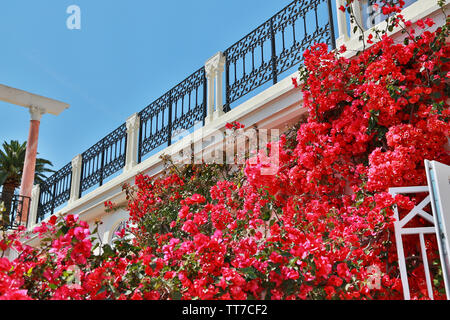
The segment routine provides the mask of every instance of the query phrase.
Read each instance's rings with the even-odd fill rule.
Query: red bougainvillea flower
[[[170,166],[159,176],[136,175],[134,186],[125,186],[130,220],[113,245],[95,238],[99,225],[90,226],[78,216],[69,214],[62,218],[53,217],[37,226],[32,234],[40,243],[38,249],[21,243],[29,235],[22,229],[9,233],[0,240],[0,249],[20,252],[16,259],[0,258],[0,299],[118,299],[122,300],[169,299],[403,299],[403,295],[394,236],[394,206],[402,216],[423,200],[423,195],[393,197],[387,192],[390,187],[426,185],[424,159],[450,164],[449,146],[450,118],[447,90],[450,71],[448,37],[448,28],[441,27],[434,32],[425,30],[417,37],[411,29],[407,41],[401,43],[386,36],[353,58],[347,59],[324,43],[315,45],[304,52],[304,66],[297,83],[303,95],[303,105],[309,115],[267,148],[252,155],[243,166],[203,165]],[[408,271],[412,299],[429,299],[418,240],[404,236],[404,251],[409,260]],[[434,299],[445,299],[436,237],[424,238],[432,273]],[[384,14],[400,13],[404,0],[381,5]],[[234,122],[226,125],[229,130],[243,129],[242,124]],[[416,227],[425,227],[426,221],[419,219],[411,223]],[[433,21],[426,19],[417,26],[433,26]],[[106,209],[114,209],[114,203],[105,202]],[[339,9],[344,11],[353,1],[348,1]],[[395,23],[402,23],[402,17],[397,14]]]

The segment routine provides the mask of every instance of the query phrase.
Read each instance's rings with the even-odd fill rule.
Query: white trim
[[[63,207],[55,215],[63,216],[69,213],[79,215],[82,220],[89,221],[104,215],[104,201],[111,201],[117,204],[121,204],[127,202],[121,186],[125,183],[133,185],[135,176],[139,174],[158,175],[164,168],[163,162],[160,157],[164,154],[175,154],[201,139],[207,138],[218,130],[225,131],[225,125],[234,121],[239,121],[249,128],[255,125],[267,128],[278,127],[303,115],[307,111],[302,107],[302,94],[299,89],[294,89],[291,78],[298,78],[299,73],[297,71],[284,79],[224,114],[213,122],[209,123],[171,145],[131,168],[124,171],[104,184]]]
[[[401,13],[407,21],[414,23],[418,20],[439,12],[440,8],[437,4],[437,0],[419,0],[403,9]],[[344,44],[347,48],[347,52],[343,55],[348,58],[354,55],[354,51],[360,51],[363,49],[363,45],[359,39],[361,33],[360,31],[355,34],[352,33],[346,42],[345,36],[340,34],[337,40],[337,48]],[[375,37],[375,30],[386,30],[387,25],[387,21],[385,20],[365,31],[364,30],[363,35],[366,40],[370,33]],[[400,27],[396,27],[391,31],[386,33],[391,36],[394,36],[402,30]],[[370,44],[366,44],[366,47],[370,47]],[[446,9],[449,5],[447,2]]]
[[[429,194],[404,217],[400,220],[397,206],[394,206],[394,226],[398,259],[399,267],[403,290],[404,298],[406,301],[411,299],[404,251],[402,235],[419,235],[420,241],[421,253],[427,286],[428,295],[430,299],[434,299],[432,288],[430,272],[424,238],[424,234],[436,234],[436,230],[433,217],[422,210],[426,205],[430,204],[431,200]],[[429,190],[427,186],[421,186],[419,187],[406,187],[390,188],[389,193],[394,197],[398,194],[418,193],[425,192],[429,193]],[[404,226],[416,216],[421,216],[434,225],[432,227],[413,227],[409,228]]]

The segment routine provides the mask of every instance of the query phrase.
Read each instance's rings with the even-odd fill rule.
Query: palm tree
[[[16,190],[20,185],[21,181],[26,152],[26,142],[21,144],[16,140],[11,140],[11,143],[3,142],[3,150],[0,150],[0,185],[2,188],[0,203],[3,202],[6,210],[2,215],[2,221],[0,224],[4,226],[9,225],[9,216],[13,197]],[[49,160],[37,158],[35,168],[35,183],[42,183],[46,178],[45,173],[53,172],[55,171],[46,167],[54,165]]]

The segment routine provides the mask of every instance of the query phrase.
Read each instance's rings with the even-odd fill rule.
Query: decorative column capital
[[[80,154],[73,158],[71,164],[72,162],[72,168],[80,168],[82,164],[82,155]]]
[[[46,113],[46,110],[40,107],[36,106],[31,106],[29,109],[30,114],[31,116],[31,120],[35,120],[40,121],[42,116],[42,115]]]
[[[36,185],[34,185],[32,189],[31,197],[33,198],[37,198],[39,196],[40,190],[40,185],[38,184]]]
[[[207,84],[208,89],[207,92],[207,117],[206,122],[210,123],[214,119],[221,116],[223,113],[223,95],[222,80],[226,58],[222,52],[218,52],[205,63],[205,71],[207,79],[208,79]]]
[[[218,52],[212,57],[208,60],[206,61],[205,66],[206,77],[211,78],[209,77],[213,77],[218,73],[223,72],[226,60],[225,56],[222,52]]]
[[[140,122],[140,118],[138,113],[135,113],[126,120],[126,124],[127,132],[130,132],[138,129],[139,127]]]

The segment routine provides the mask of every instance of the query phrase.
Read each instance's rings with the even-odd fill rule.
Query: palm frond
[[[0,150],[0,185],[3,185],[7,181],[15,181],[14,184],[20,184],[26,153],[26,142],[20,143],[16,140],[11,140],[10,142],[4,141],[2,145],[3,150]],[[41,158],[37,158],[35,168],[35,183],[41,183],[47,178],[46,173],[51,173],[56,172],[49,167],[53,166],[52,162],[46,159]]]

